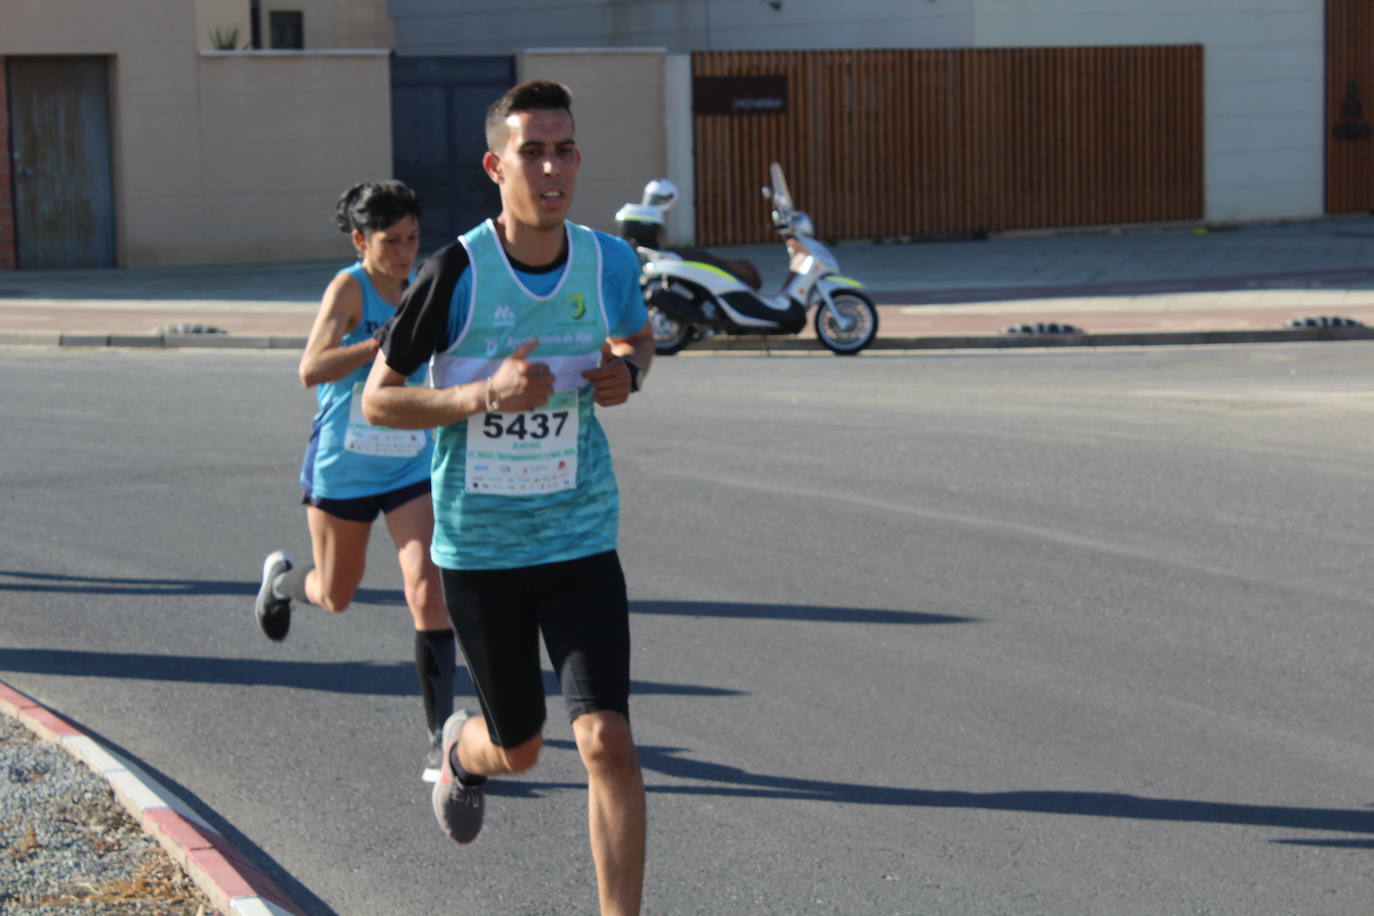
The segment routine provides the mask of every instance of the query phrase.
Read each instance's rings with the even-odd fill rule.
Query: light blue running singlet
[[[453,346],[432,358],[433,385],[443,387],[487,379],[521,343],[537,338],[540,343],[527,359],[548,364],[556,375],[555,394],[545,407],[523,412],[480,413],[437,431],[432,482],[436,521],[431,551],[435,564],[448,569],[508,569],[579,558],[614,549],[617,538],[619,499],[608,443],[594,412],[593,388],[580,373],[599,364],[602,344],[611,331],[604,302],[602,250],[594,230],[568,222],[568,259],[562,270],[538,277],[552,286],[537,293],[510,264],[493,223],[488,221],[459,238],[469,255],[466,315]]]
[[[301,485],[314,496],[332,499],[355,499],[389,492],[422,481],[430,475],[434,437],[428,430],[397,430],[372,426],[361,415],[361,392],[372,365],[368,363],[341,379],[316,385],[317,408],[301,472]],[[342,338],[341,347],[357,344],[371,337],[396,311],[376,291],[361,263],[342,271],[353,277],[362,289],[363,306],[360,324]],[[424,366],[410,377],[406,384],[425,385],[428,371]]]

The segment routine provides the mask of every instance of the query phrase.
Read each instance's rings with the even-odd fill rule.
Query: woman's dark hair
[[[420,219],[421,211],[418,199],[413,191],[404,183],[394,180],[356,183],[342,194],[336,208],[336,223],[341,232],[347,233],[356,230],[366,235],[372,232],[387,228],[408,215]]]

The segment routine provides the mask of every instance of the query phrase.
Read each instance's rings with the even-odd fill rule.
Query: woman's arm
[[[357,326],[361,320],[363,307],[362,291],[356,280],[342,271],[334,277],[325,292],[299,365],[299,375],[302,385],[308,388],[318,384],[343,378],[358,368],[371,362],[378,350],[378,342],[371,338],[347,347],[340,346],[343,337]]]

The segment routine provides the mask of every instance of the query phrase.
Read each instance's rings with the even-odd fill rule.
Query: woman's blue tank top
[[[300,481],[307,494],[330,499],[352,499],[386,493],[429,478],[434,440],[430,430],[396,430],[368,425],[361,414],[361,392],[372,366],[369,362],[343,378],[316,385],[317,408],[302,468]],[[353,277],[362,290],[363,307],[360,323],[341,340],[342,347],[357,344],[371,337],[395,312],[395,307],[381,299],[361,263],[342,271]],[[429,369],[426,365],[409,378],[407,384],[425,385]]]

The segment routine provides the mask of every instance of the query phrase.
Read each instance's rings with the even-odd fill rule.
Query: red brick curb
[[[117,798],[150,836],[157,840],[218,908],[230,916],[306,916],[303,910],[266,874],[178,798],[141,769],[98,743],[75,725],[28,696],[0,681],[0,713],[11,715],[31,730],[39,739],[58,744],[108,782]]]

